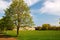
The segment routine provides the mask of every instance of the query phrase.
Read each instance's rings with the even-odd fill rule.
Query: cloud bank
[[[41,13],[45,13],[49,14],[56,15],[60,16],[60,0],[45,0],[45,3],[44,1],[43,6],[40,10]]]
[[[0,14],[4,13],[4,11],[7,7],[8,8],[12,1],[10,0],[0,0]],[[25,4],[26,2],[28,6],[32,6],[33,5],[39,1],[41,0],[24,0],[25,2]],[[1,17],[0,16],[0,18],[1,18]]]
[[[6,9],[11,3],[12,2],[8,2],[5,0],[0,0],[0,10]],[[40,0],[23,0],[28,4],[26,5],[31,6],[38,2]]]
[[[0,0],[0,10],[6,9],[10,4],[12,2],[7,3],[9,2],[2,0]]]
[[[41,0],[24,0],[27,4],[28,6],[32,6],[33,5],[39,1]]]

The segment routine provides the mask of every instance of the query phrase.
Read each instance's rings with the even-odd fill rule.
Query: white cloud
[[[60,0],[46,0],[43,5],[43,6],[40,10],[41,13],[46,13],[54,15],[56,15],[60,16]]]
[[[7,1],[0,0],[0,10],[6,9],[10,4],[11,3],[5,2]]]
[[[0,10],[3,10],[7,8],[11,3],[12,2],[7,3],[9,2],[2,0],[0,0]],[[29,6],[30,6],[38,2],[39,1],[41,0],[24,0],[28,5]]]
[[[5,0],[0,0],[0,20],[2,18],[4,11],[11,3],[10,1],[9,3]],[[2,16],[1,17],[1,15],[2,15]]]
[[[29,6],[33,5],[39,1],[41,0],[24,0],[27,4]]]

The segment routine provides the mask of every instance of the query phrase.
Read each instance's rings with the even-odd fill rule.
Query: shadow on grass
[[[13,35],[1,34],[0,33],[0,38],[9,38],[18,37],[16,35],[12,36]]]

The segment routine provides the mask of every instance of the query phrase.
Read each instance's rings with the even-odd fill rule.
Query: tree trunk
[[[20,14],[18,12],[17,16],[18,14],[18,20],[17,31],[17,37],[19,35],[19,31],[20,25]]]
[[[19,24],[17,27],[17,37],[19,34]]]

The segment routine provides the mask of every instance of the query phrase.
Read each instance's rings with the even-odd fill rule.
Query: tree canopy
[[[34,25],[34,23],[30,14],[30,9],[24,1],[25,0],[12,0],[12,2],[10,6],[8,6],[10,7],[5,10],[5,16],[8,21],[11,21],[7,23],[11,23],[16,26],[17,26],[17,34],[17,36],[19,32],[18,31],[19,31],[19,27],[24,26],[30,26]]]

